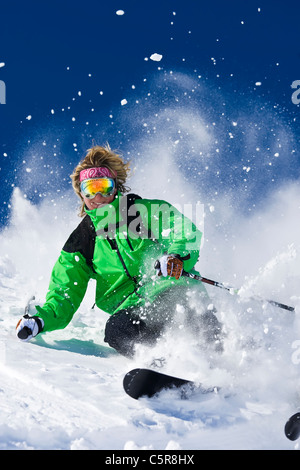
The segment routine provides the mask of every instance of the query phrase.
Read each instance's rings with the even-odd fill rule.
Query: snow
[[[209,352],[181,327],[176,334],[166,334],[154,348],[139,347],[133,361],[120,356],[103,342],[103,334],[108,315],[93,307],[95,286],[91,281],[83,302],[66,329],[41,335],[26,344],[15,337],[15,328],[29,299],[35,296],[35,302],[42,304],[46,295],[51,270],[65,241],[78,223],[76,198],[61,187],[60,179],[68,179],[70,167],[51,161],[51,153],[41,152],[52,142],[43,127],[39,141],[34,141],[25,155],[13,155],[25,163],[19,171],[19,180],[26,188],[15,187],[10,205],[12,218],[0,234],[0,392],[1,401],[0,449],[110,449],[123,450],[252,449],[299,449],[299,442],[288,441],[283,431],[286,420],[299,409],[300,401],[300,297],[299,293],[300,263],[299,184],[288,179],[286,169],[281,185],[277,183],[263,199],[262,206],[256,208],[251,199],[248,210],[241,211],[238,204],[257,191],[250,178],[256,179],[260,191],[267,183],[265,160],[277,163],[279,173],[290,166],[291,148],[297,147],[291,131],[284,126],[275,111],[261,109],[257,113],[248,101],[224,115],[223,98],[215,89],[210,89],[188,74],[165,71],[153,79],[143,78],[144,96],[133,86],[138,99],[122,98],[122,120],[116,108],[109,111],[110,126],[115,126],[113,147],[128,146],[130,157],[136,153],[142,158],[133,161],[134,173],[129,185],[136,194],[151,198],[161,198],[182,206],[205,200],[203,245],[197,267],[203,276],[234,286],[229,292],[207,285],[211,300],[210,309],[215,308],[226,333],[223,354]],[[124,393],[122,383],[124,373],[135,367],[155,366],[168,373],[220,388],[219,393],[206,395],[196,391],[184,401],[178,391],[168,391],[153,399],[133,400]],[[57,155],[65,155],[68,139],[72,151],[85,152],[83,135],[76,129],[77,144],[57,129]],[[242,173],[244,188],[237,187],[231,196],[225,179],[236,182],[234,168]],[[296,307],[294,314],[260,300],[271,299]],[[72,124],[79,126],[83,115],[72,108]],[[35,205],[29,201],[32,194],[40,194],[41,202]],[[160,90],[157,101],[150,102],[152,90]],[[105,127],[105,121],[96,111],[94,119]],[[41,196],[47,186],[52,187],[54,194]],[[200,105],[205,99],[210,105],[208,114]],[[183,313],[179,298],[176,309],[178,317]],[[168,96],[176,96],[176,106],[168,103]],[[163,58],[155,52],[149,59],[159,61]],[[53,104],[51,121],[59,116]],[[61,103],[61,110],[71,109],[65,103]],[[105,134],[94,135],[99,143]],[[88,92],[82,87],[82,102]],[[233,126],[235,133],[228,133],[228,126]],[[191,297],[191,302],[197,305],[199,299]],[[29,311],[34,314],[34,301]],[[279,141],[284,147],[278,152]],[[55,193],[57,184],[61,192]]]
[[[163,56],[162,55],[157,53],[153,53],[150,57],[151,60],[154,61],[161,61]]]
[[[295,186],[280,192],[263,216],[259,236],[254,233],[250,244],[244,236],[252,228],[254,221],[250,219],[234,222],[234,214],[230,215],[235,237],[235,255],[231,263],[224,252],[222,260],[235,272],[237,260],[247,262],[251,275],[245,280],[240,297],[213,287],[209,291],[213,304],[218,308],[218,316],[225,326],[226,334],[223,354],[207,353],[181,328],[177,334],[167,334],[154,349],[140,347],[133,361],[120,356],[103,342],[103,331],[107,317],[105,313],[93,308],[95,285],[91,284],[84,300],[69,326],[64,330],[44,334],[27,343],[20,342],[15,336],[15,325],[24,312],[27,301],[34,295],[37,303],[42,303],[46,293],[51,269],[63,243],[78,221],[74,209],[74,201],[57,200],[55,206],[46,200],[37,207],[24,198],[17,187],[13,193],[11,222],[0,235],[0,308],[1,314],[0,347],[0,388],[1,404],[0,449],[114,449],[123,450],[250,449],[297,449],[299,444],[288,440],[283,433],[285,421],[299,408],[299,316],[300,298],[298,291],[300,274],[299,261],[299,243],[290,243],[290,239],[299,240],[299,228],[295,222],[299,198],[299,188]],[[168,391],[153,399],[133,400],[124,393],[122,383],[123,375],[133,367],[148,366],[163,357],[165,361],[163,371],[201,382],[204,386],[221,386],[219,393],[206,395],[195,392],[185,401],[177,391]],[[249,298],[253,293],[294,305],[297,312],[291,313]],[[216,231],[213,248],[203,245],[203,258],[211,258],[213,251],[221,242]],[[285,208],[284,229],[272,213],[281,203]],[[208,211],[206,224],[211,223],[219,209],[215,203],[215,211]],[[63,218],[56,216],[62,212],[69,215]],[[268,237],[269,231],[273,234],[271,241]],[[35,312],[31,302],[30,313]]]

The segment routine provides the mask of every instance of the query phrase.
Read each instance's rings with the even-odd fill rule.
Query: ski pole
[[[34,299],[35,301],[35,296],[33,295],[27,302],[27,303],[24,310],[25,315],[29,313],[30,305],[30,304]]]
[[[239,293],[239,289],[237,289],[227,286],[224,284],[217,281],[211,280],[201,276],[196,275],[192,273],[188,273],[184,271],[183,271],[182,275],[186,277],[192,278],[211,285],[224,289],[230,292],[231,293],[237,294]],[[273,305],[286,310],[291,311],[295,311],[294,307],[286,305],[282,303],[272,300],[266,299],[262,299],[258,297],[252,297],[256,300],[260,300],[262,302],[267,302]]]
[[[215,286],[228,291],[233,294],[238,294],[240,289],[236,289],[232,287],[230,287],[220,282],[205,278],[205,277],[184,271],[183,270],[182,275],[182,276],[189,277],[189,278],[197,280],[207,284]],[[262,302],[267,302],[277,307],[293,312],[295,309],[294,307],[283,304],[273,300],[263,299],[262,299],[258,297],[253,298]],[[155,269],[159,269],[160,264],[158,259],[155,263]]]

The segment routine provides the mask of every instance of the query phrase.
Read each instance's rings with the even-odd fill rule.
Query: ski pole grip
[[[196,278],[196,276],[186,272],[186,271],[183,270],[181,275],[187,277],[191,277]],[[155,269],[160,269],[160,261],[158,260],[156,260],[154,266]]]

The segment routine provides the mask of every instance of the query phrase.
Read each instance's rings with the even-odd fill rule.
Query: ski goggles
[[[99,193],[104,197],[109,197],[114,193],[115,189],[115,182],[113,178],[104,177],[102,178],[87,179],[81,182],[80,186],[81,192],[86,198],[92,199]]]

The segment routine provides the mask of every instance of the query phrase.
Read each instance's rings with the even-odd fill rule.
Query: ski
[[[300,413],[298,412],[290,417],[288,421],[286,422],[284,431],[287,438],[293,441],[297,439],[300,435]]]
[[[126,393],[131,397],[135,399],[138,399],[144,396],[150,398],[164,390],[173,388],[182,390],[183,394],[188,391],[196,389],[201,391],[201,393],[208,393],[215,392],[217,388],[210,388],[206,389],[192,381],[169,375],[149,369],[141,368],[136,368],[125,374],[123,381],[123,386]]]

